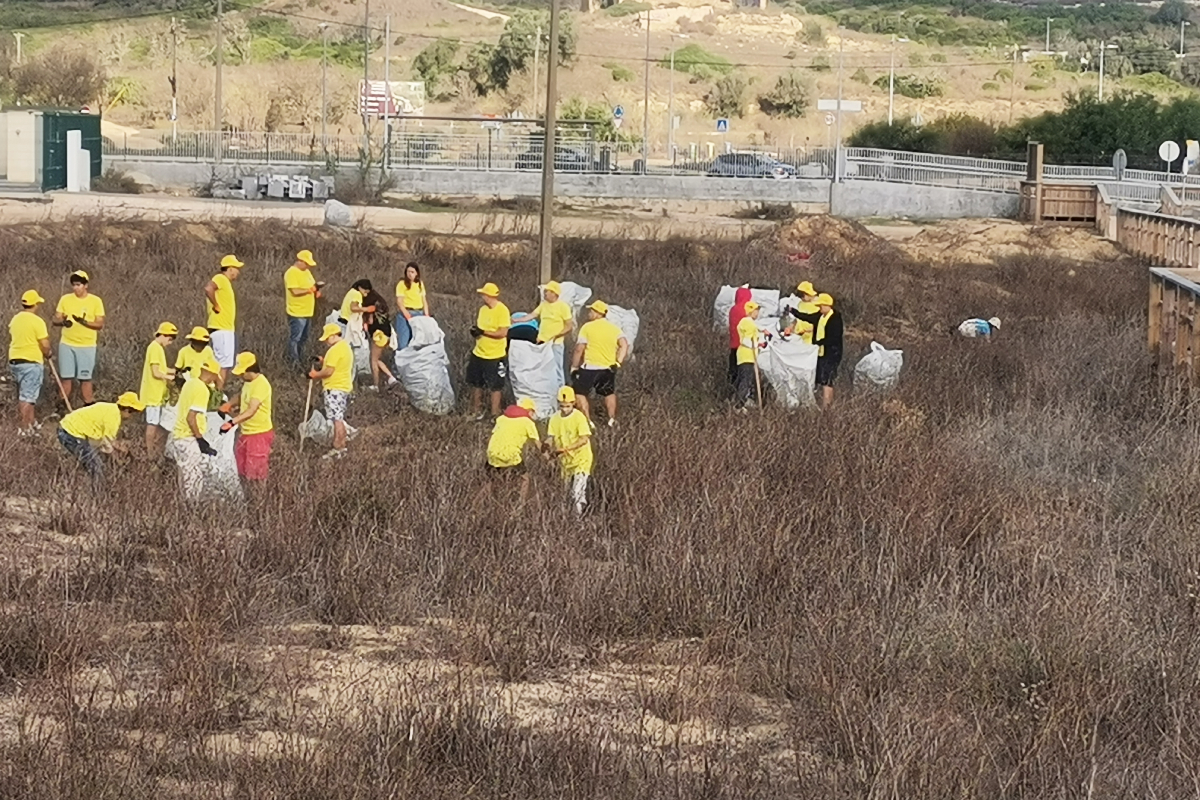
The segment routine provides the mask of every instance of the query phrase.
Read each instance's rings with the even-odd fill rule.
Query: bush
[[[801,38],[804,43],[815,46],[823,46],[826,41],[825,35],[821,25],[818,23],[812,23],[805,27],[801,34]]]
[[[632,70],[620,64],[613,62],[609,62],[602,65],[605,69],[609,69],[613,80],[617,82],[629,82],[634,80],[636,76]]]
[[[894,89],[895,93],[906,97],[918,99],[943,95],[943,85],[935,79],[925,79],[912,74],[895,74],[894,79]],[[873,82],[875,86],[884,90],[889,90],[889,82],[893,80],[890,75],[882,75]]]
[[[717,118],[728,117],[742,117],[744,113],[744,96],[749,84],[746,79],[736,74],[721,76],[706,95],[704,101],[711,115]]]
[[[627,0],[625,1],[608,7],[603,10],[604,14],[610,17],[618,18],[638,14],[649,10],[653,7],[648,3],[635,0]]]
[[[851,77],[851,80],[864,85],[870,85],[872,79],[864,68],[860,67],[855,71]]]
[[[943,53],[938,52],[930,55],[930,61],[934,63],[943,64],[947,62],[947,56]]]
[[[75,108],[95,104],[103,91],[106,83],[105,71],[101,65],[84,50],[60,46],[39,54],[12,70],[12,92],[27,104],[65,108]]]
[[[810,65],[810,69],[815,72],[827,72],[831,71],[832,67],[830,59],[826,54],[819,54],[814,56]]]
[[[674,51],[674,67],[675,71],[701,76],[707,76],[715,74],[726,75],[732,73],[733,69],[732,63],[727,59],[704,49],[700,44],[690,43]],[[669,54],[658,62],[660,66],[669,69],[673,63]]]
[[[800,118],[805,115],[810,99],[811,90],[796,71],[790,71],[779,77],[772,91],[758,97],[758,104],[763,113],[773,117]]]
[[[981,86],[982,91],[997,91],[1001,88],[999,84],[991,81],[986,81]]]
[[[110,165],[103,173],[92,180],[91,187],[93,191],[103,193],[132,194],[141,194],[142,186],[130,176]]]
[[[1043,91],[1048,87],[1044,84],[1035,82],[1031,82],[1024,85],[1024,90],[1032,92]]]
[[[456,62],[460,48],[460,42],[455,39],[440,38],[419,52],[414,59],[412,67],[415,75],[426,84],[426,94],[433,99],[440,96],[439,85],[443,79],[452,76],[457,69]]]

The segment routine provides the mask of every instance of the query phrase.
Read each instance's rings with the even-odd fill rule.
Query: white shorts
[[[144,410],[144,419],[146,424],[152,426],[156,426],[160,424],[162,418],[163,406],[146,406]]]
[[[234,368],[236,355],[236,340],[234,331],[216,330],[210,332],[211,344],[215,357],[219,366],[224,369]]]

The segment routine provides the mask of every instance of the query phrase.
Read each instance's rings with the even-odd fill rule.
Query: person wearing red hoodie
[[[526,444],[540,445],[539,433],[532,417],[535,406],[531,399],[523,398],[508,407],[496,420],[487,448],[487,459],[488,471],[494,475],[503,476],[519,476],[519,502],[523,504],[529,488],[529,477],[525,470],[523,455]]]
[[[728,379],[731,385],[737,386],[738,371],[737,354],[741,338],[737,330],[738,323],[747,316],[744,305],[752,299],[752,294],[748,284],[736,288],[733,306],[729,313],[729,340]]]

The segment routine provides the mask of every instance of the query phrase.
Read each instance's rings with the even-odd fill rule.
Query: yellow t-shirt
[[[424,310],[426,294],[424,284],[420,281],[414,282],[410,289],[402,279],[396,286],[395,295],[402,307],[411,310]]]
[[[556,414],[548,421],[548,435],[554,439],[555,447],[561,449],[575,444],[582,438],[589,439],[588,443],[577,449],[564,454],[560,457],[563,474],[567,477],[577,474],[591,475],[594,459],[590,441],[591,429],[587,418],[578,409],[574,409],[570,414],[564,417],[561,413]]]
[[[498,303],[495,307],[482,306],[478,312],[476,326],[486,332],[494,332],[511,326],[511,315],[509,309],[502,303]],[[507,340],[482,336],[477,339],[473,354],[480,358],[490,360],[504,359],[507,351]]]
[[[753,345],[757,345],[759,338],[759,330],[753,319],[749,317],[745,317],[737,323],[736,331],[739,339],[735,362],[739,365],[754,363],[755,355],[752,347],[747,347],[743,341],[749,339]]]
[[[273,392],[270,384],[265,376],[260,375],[252,381],[244,382],[240,397],[240,408],[243,412],[248,409],[251,401],[256,399],[260,401],[259,409],[255,414],[241,424],[241,430],[243,434],[254,434],[265,433],[273,430],[272,409],[272,402]]]
[[[621,330],[613,323],[604,318],[586,322],[580,329],[577,342],[585,345],[583,360],[584,367],[594,369],[607,369],[616,363],[619,345],[619,341],[623,336]]]
[[[325,368],[333,368],[333,374],[322,382],[326,391],[340,391],[350,393],[353,389],[354,361],[351,347],[347,340],[343,339],[330,347],[324,359],[323,364]]]
[[[215,355],[210,345],[206,345],[202,350],[196,351],[190,344],[186,344],[178,350],[174,368],[180,373],[187,372],[188,376],[198,377],[199,373],[198,367],[206,360],[216,361]]]
[[[572,319],[572,313],[570,307],[563,301],[559,300],[552,303],[544,301],[537,306],[533,313],[537,316],[540,321],[538,337],[538,342],[548,342],[559,338],[566,327],[566,323]]]
[[[201,435],[205,434],[207,430],[207,410],[209,402],[210,392],[210,387],[197,377],[189,377],[181,390],[177,407],[178,414],[173,431],[173,439],[193,438],[194,434],[187,422],[188,412],[197,410],[197,427]]]
[[[56,313],[63,315],[64,319],[72,319],[73,324],[69,327],[64,327],[61,339],[62,343],[78,347],[91,347],[97,344],[99,332],[74,322],[73,317],[78,315],[91,322],[105,315],[104,305],[100,298],[90,294],[80,299],[72,293],[61,297],[56,307]]]
[[[286,312],[287,316],[299,318],[311,318],[315,312],[315,294],[311,293],[299,296],[292,295],[291,289],[306,289],[311,290],[315,285],[315,279],[309,269],[302,269],[292,266],[285,272],[284,280],[286,299]]]
[[[360,291],[352,288],[345,295],[340,308],[339,317],[344,320],[349,321],[351,316],[354,312],[352,310],[352,305],[356,303],[361,307],[364,297]]]
[[[487,457],[489,465],[496,467],[510,467],[519,466],[523,459],[523,447],[527,441],[539,443],[539,435],[533,420],[527,417],[516,418],[501,416],[496,421],[487,447]]]
[[[211,279],[216,287],[215,295],[220,312],[214,313],[212,304],[205,298],[207,313],[207,327],[212,330],[235,331],[236,300],[231,281],[225,273],[219,273]]]
[[[35,313],[23,310],[17,313],[10,322],[9,328],[11,340],[9,350],[9,360],[22,360],[35,363],[44,363],[44,355],[39,341],[49,338],[48,328],[44,320]]]
[[[797,321],[794,330],[797,333],[801,336],[802,341],[808,344],[812,344],[813,338],[814,328],[811,323],[804,321]]]
[[[165,404],[169,395],[168,380],[154,378],[152,366],[158,366],[161,373],[165,374],[168,368],[167,363],[167,358],[164,347],[156,340],[151,342],[146,349],[139,392],[139,400],[147,406],[161,406]]]
[[[116,403],[95,403],[67,414],[61,421],[61,427],[72,436],[92,442],[102,442],[116,440],[122,419],[120,410]]]

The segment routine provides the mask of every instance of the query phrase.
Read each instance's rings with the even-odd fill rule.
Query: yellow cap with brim
[[[804,281],[797,285],[797,291],[802,294],[811,295],[816,295],[817,293],[813,284],[809,281]]]
[[[208,331],[204,327],[196,326],[191,331],[185,338],[192,341],[204,342],[206,343],[211,341],[211,337]]]
[[[383,331],[377,331],[372,335],[372,340],[375,345],[382,348],[388,346],[390,339]]]
[[[158,336],[178,336],[178,329],[172,322],[163,322],[157,327],[155,335]]]
[[[25,306],[34,306],[46,302],[44,298],[35,290],[26,290],[21,296],[21,303]]]
[[[832,296],[827,293],[823,293],[818,295],[815,301],[816,305],[821,306],[828,306],[832,307],[834,303]]]
[[[561,285],[556,281],[550,281],[545,285],[544,289],[545,291],[553,293],[557,295],[561,295]]]
[[[518,407],[528,410],[532,411],[536,409],[536,404],[532,399],[528,398],[520,398],[517,403]]]
[[[744,309],[746,313],[750,313],[756,311],[760,309],[760,305],[754,301],[747,301],[744,305]]]
[[[238,376],[242,375],[251,367],[257,365],[257,357],[251,352],[245,351],[238,354],[235,360],[235,364],[232,370],[233,375]]]
[[[244,263],[238,259],[235,255],[230,254],[223,257],[220,263],[221,268],[240,268],[244,267]]]
[[[325,342],[334,336],[340,336],[342,332],[341,328],[337,324],[329,323],[324,326],[322,330],[322,334],[319,340],[321,342]]]
[[[587,307],[592,310],[602,315],[606,315],[609,309],[608,305],[604,302],[600,300],[596,300]]]
[[[499,287],[494,283],[488,282],[478,289],[476,293],[489,297],[499,297],[500,293]]]
[[[119,396],[116,402],[119,407],[129,408],[135,411],[142,412],[145,408],[145,404],[141,402],[138,394],[131,392],[125,392]]]
[[[574,389],[569,386],[563,386],[558,390],[557,398],[560,403],[574,403],[576,399],[576,395]]]
[[[70,274],[70,281],[80,280],[86,283],[90,281],[90,278],[87,272],[82,270],[77,270]]]
[[[212,358],[206,358],[199,366],[200,370],[209,372],[214,375],[218,375],[221,369],[218,363]]]
[[[311,251],[306,249],[298,252],[296,256],[297,260],[311,267],[316,266],[316,262]]]

